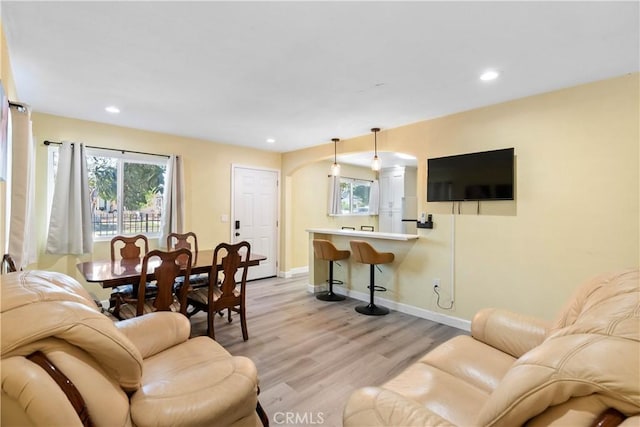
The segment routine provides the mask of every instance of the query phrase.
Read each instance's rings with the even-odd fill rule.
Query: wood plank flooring
[[[261,389],[260,402],[270,418],[272,425],[308,425],[341,426],[344,405],[349,395],[357,388],[384,383],[438,344],[466,332],[430,321],[394,311],[383,317],[366,316],[355,312],[354,308],[360,301],[350,299],[340,302],[326,302],[318,300],[307,290],[307,276],[294,279],[266,279],[247,283],[247,317],[249,341],[243,342],[238,314],[233,314],[233,322],[227,323],[226,317],[217,316],[215,326],[216,340],[232,354],[246,356],[252,359],[258,368]],[[206,314],[198,313],[192,317],[193,335],[206,335]]]

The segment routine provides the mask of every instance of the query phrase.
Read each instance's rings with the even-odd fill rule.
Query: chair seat
[[[368,243],[364,241],[352,240],[350,244],[356,262],[373,265],[390,263],[394,261],[394,253],[388,252],[378,252]]]
[[[208,304],[208,288],[201,288],[195,289],[188,294],[188,299],[197,302],[204,304]],[[222,293],[221,289],[217,285],[214,289],[214,301],[216,301],[221,297]],[[238,297],[242,294],[238,289],[234,289],[234,296]]]
[[[137,308],[136,303],[133,302],[129,303],[125,303],[120,307],[119,316],[122,319],[128,319],[136,317],[137,312]],[[143,315],[146,314],[151,313],[156,311],[156,309],[153,305],[153,300],[146,300],[144,304],[143,311]],[[174,295],[174,300],[170,307],[170,311],[175,312],[180,312],[180,303]]]
[[[335,247],[331,241],[320,239],[314,239],[313,244],[315,256],[319,259],[330,261],[336,261],[346,259],[350,257],[350,250],[340,250]]]
[[[140,388],[131,396],[131,416],[135,425],[175,426],[182,425],[198,425],[207,426],[224,425],[223,420],[243,420],[245,425],[256,425],[257,386],[258,382],[256,367],[249,359],[239,356],[233,357],[222,347],[208,337],[195,337],[177,346],[172,347],[150,358],[146,359]],[[188,361],[189,370],[181,368],[175,361]],[[176,369],[167,370],[167,366],[175,366]]]
[[[189,279],[189,283],[192,289],[203,287],[207,287],[209,283],[208,274],[198,274],[196,275],[191,275]],[[178,277],[176,280],[176,287],[182,286],[184,282],[184,277]]]

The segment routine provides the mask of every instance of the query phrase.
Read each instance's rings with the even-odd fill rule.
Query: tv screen
[[[514,200],[514,148],[504,149],[428,159],[427,202],[445,201],[486,200]]]

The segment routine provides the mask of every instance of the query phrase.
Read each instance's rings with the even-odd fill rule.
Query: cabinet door
[[[397,210],[402,208],[402,200],[404,196],[404,172],[397,172],[392,175],[391,181],[391,185],[392,203],[391,209]]]
[[[380,210],[388,210],[401,209],[402,205],[402,199],[404,196],[404,169],[390,169],[382,171],[379,178],[380,198]]]
[[[379,211],[378,222],[378,229],[380,232],[384,232],[388,233],[392,232],[393,227],[392,224],[392,211],[387,210]]]
[[[384,210],[379,212],[378,221],[379,232],[394,233],[402,233],[403,228],[402,225],[402,212],[399,210]]]
[[[402,220],[402,212],[400,211],[392,211],[391,220],[391,232],[394,233],[403,233]]]

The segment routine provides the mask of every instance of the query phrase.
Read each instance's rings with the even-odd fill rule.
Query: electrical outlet
[[[439,289],[441,283],[439,278],[434,278],[432,282],[434,290]]]

